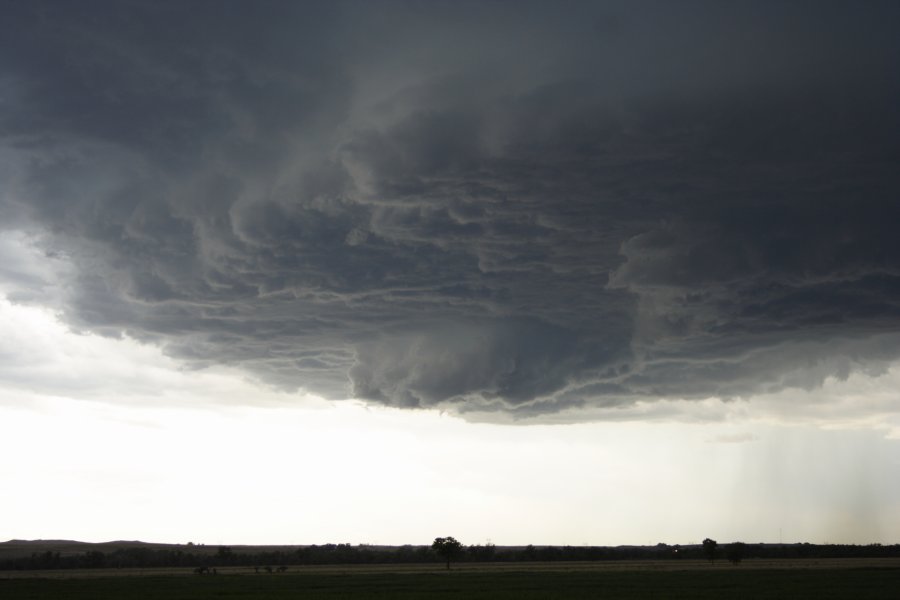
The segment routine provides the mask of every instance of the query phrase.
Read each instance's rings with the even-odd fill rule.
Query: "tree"
[[[230,563],[234,557],[234,554],[231,547],[225,546],[219,546],[216,556],[217,560],[225,564]]]
[[[431,547],[437,554],[446,560],[446,566],[449,571],[451,558],[455,557],[462,550],[463,546],[461,543],[454,538],[449,536],[447,537],[439,537],[435,539]]]
[[[711,538],[707,538],[702,541],[703,554],[707,557],[710,562],[714,562],[716,555],[717,542]]]
[[[484,562],[493,560],[495,553],[495,545],[488,543],[485,545],[470,545],[467,549],[467,553],[472,559],[472,560]]]
[[[726,546],[726,558],[735,565],[739,565],[745,555],[745,545],[741,542],[735,542]]]

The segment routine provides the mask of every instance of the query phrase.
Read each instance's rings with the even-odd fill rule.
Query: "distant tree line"
[[[163,548],[135,546],[105,552],[93,549],[78,553],[36,552],[28,556],[0,558],[0,570],[119,568],[256,566],[263,571],[267,566],[277,572],[279,566],[342,564],[411,563],[445,563],[448,557],[429,546],[404,545],[391,547],[343,544],[324,544],[255,552],[251,546],[239,549],[223,546],[213,551],[199,549],[195,546],[167,547]],[[483,562],[655,560],[714,560],[717,556],[736,563],[741,559],[764,558],[853,558],[900,557],[900,545],[820,545],[808,544],[729,544],[717,549],[708,543],[704,545],[673,545],[604,547],[600,546],[550,546],[498,547],[491,544],[462,546],[452,553],[453,563]]]

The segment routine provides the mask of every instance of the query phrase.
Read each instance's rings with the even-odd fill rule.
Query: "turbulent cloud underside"
[[[819,386],[828,377],[881,373],[900,356],[900,79],[897,5],[650,3],[497,4],[200,2],[5,3],[0,48],[0,227],[39,248],[58,269],[27,269],[4,244],[3,276],[11,301],[54,306],[73,328],[149,341],[188,363],[237,365],[278,386],[399,406],[535,415],[572,408],[625,406],[653,398],[733,397]]]

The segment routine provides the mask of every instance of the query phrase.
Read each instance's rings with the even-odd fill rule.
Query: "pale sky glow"
[[[370,408],[355,402],[336,403],[273,391],[233,372],[186,371],[154,349],[131,341],[72,334],[46,310],[0,303],[1,352],[28,357],[29,373],[42,373],[30,390],[13,384],[20,378],[6,373],[1,391],[0,453],[15,459],[2,461],[0,511],[15,516],[4,528],[6,538],[62,538],[101,542],[121,538],[187,543],[427,543],[432,532],[452,532],[467,543],[643,544],[696,542],[706,536],[753,541],[889,542],[900,535],[900,481],[888,475],[900,468],[898,444],[885,436],[888,422],[862,424],[840,418],[841,393],[852,402],[851,388],[862,389],[875,403],[881,395],[896,402],[896,373],[824,386],[820,408],[830,412],[829,428],[752,418],[751,404],[706,401],[693,423],[675,422],[662,411],[658,421],[543,425],[500,425],[468,422],[436,412]],[[270,408],[241,408],[238,397],[249,394]],[[82,392],[85,398],[58,392],[63,385]],[[111,395],[120,388],[132,391],[123,399]],[[66,365],[77,365],[80,377],[66,371]]]
[[[450,534],[466,543],[603,545],[745,541],[900,543],[900,170],[900,3],[669,0],[471,1],[356,0],[0,1],[0,453],[0,537],[246,544],[327,543],[423,544]]]

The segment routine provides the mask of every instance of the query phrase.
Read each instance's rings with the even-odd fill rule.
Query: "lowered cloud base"
[[[816,389],[890,377],[900,354],[900,204],[900,126],[896,6],[885,2],[854,12],[825,2],[813,15],[796,6],[690,4],[675,13],[669,4],[574,3],[564,16],[545,4],[524,4],[513,19],[501,5],[462,4],[419,10],[399,2],[375,8],[363,3],[193,4],[112,3],[101,6],[12,4],[6,12],[0,44],[0,214],[5,294],[15,304],[51,307],[75,330],[155,344],[184,365],[236,367],[278,388],[399,407],[435,407],[475,419],[542,421],[635,418],[660,399],[690,415],[709,398],[753,398],[755,409],[779,416]],[[854,405],[860,419],[884,413],[862,401]]]

